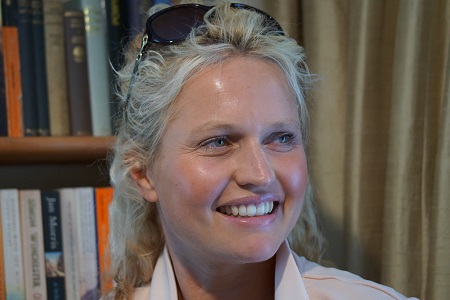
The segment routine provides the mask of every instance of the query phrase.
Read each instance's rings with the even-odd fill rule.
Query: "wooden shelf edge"
[[[86,137],[34,137],[12,138],[0,138],[0,164],[51,164],[64,163],[68,164],[77,163],[92,163],[98,160],[104,160],[111,151],[115,140],[115,137]]]

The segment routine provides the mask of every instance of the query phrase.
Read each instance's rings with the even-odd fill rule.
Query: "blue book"
[[[22,84],[22,102],[23,116],[24,136],[36,136],[38,133],[37,105],[36,96],[36,79],[34,67],[35,66],[33,34],[32,14],[31,1],[29,0],[25,0],[21,1],[18,1],[18,16],[17,20],[18,26],[19,40],[20,72]]]
[[[45,50],[44,31],[43,8],[42,0],[32,0],[32,10],[33,46],[35,63],[34,67],[35,75],[36,94],[35,96],[37,104],[37,123],[38,135],[44,136],[48,136],[50,133],[49,114],[48,97],[47,85],[46,64]]]

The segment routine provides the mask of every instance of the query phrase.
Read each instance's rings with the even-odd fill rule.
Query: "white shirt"
[[[275,300],[320,300],[331,299],[335,300],[346,299],[362,299],[366,300],[373,299],[381,300],[404,299],[418,299],[416,298],[407,298],[389,287],[369,281],[351,273],[333,268],[325,268],[315,263],[311,262],[291,251],[287,242],[284,242],[276,254],[275,287]],[[150,286],[142,287],[137,289],[134,296],[134,300],[177,300],[177,287],[171,262],[167,248],[164,249],[156,264],[151,284]]]

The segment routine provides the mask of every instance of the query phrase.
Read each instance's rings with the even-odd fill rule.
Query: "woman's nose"
[[[236,164],[234,178],[237,183],[242,186],[246,185],[259,186],[269,186],[275,179],[275,173],[266,153],[263,145],[258,142],[253,142],[242,146],[239,150],[235,163]]]

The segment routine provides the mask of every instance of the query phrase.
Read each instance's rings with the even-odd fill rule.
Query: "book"
[[[42,215],[44,239],[45,267],[48,299],[51,300],[60,299],[64,299],[65,295],[65,288],[64,255],[62,237],[62,224],[60,206],[60,196],[58,191],[41,191],[42,211]]]
[[[37,113],[38,107],[36,97],[36,76],[34,68],[35,64],[33,36],[32,11],[31,4],[31,0],[20,0],[22,1],[17,1],[18,5],[17,24],[19,36],[20,73],[22,85],[22,104],[23,116],[24,136],[36,136],[38,133],[38,124]]]
[[[64,5],[66,11],[75,10],[80,10],[84,12],[86,43],[87,63],[89,86],[91,114],[92,130],[94,136],[109,136],[112,134],[110,106],[110,99],[111,95],[110,90],[108,54],[107,49],[107,28],[105,11],[102,6],[102,2],[95,0],[69,0]]]
[[[22,251],[21,232],[19,206],[19,194],[17,189],[4,189],[0,191],[0,204],[2,227],[3,260],[4,269],[8,271],[5,272],[5,283],[6,299],[25,299],[25,290],[23,268]]]
[[[0,26],[0,73],[1,71],[0,80],[0,136],[7,136],[8,134],[8,126],[7,113],[6,98],[5,81],[5,77],[3,76],[4,72],[4,66],[3,59],[4,61],[3,50],[3,42],[2,29]],[[2,24],[2,19],[0,13],[0,24]]]
[[[77,208],[76,210],[78,215],[77,220],[79,264],[80,271],[79,273],[81,299],[90,299],[95,300],[99,298],[98,262],[97,257],[97,237],[96,230],[94,189],[91,187],[76,188],[77,196],[76,202]]]
[[[148,17],[147,12],[152,5],[152,0],[128,0],[126,1],[121,1],[121,11],[123,11],[123,25],[125,28],[125,37],[129,40],[133,39],[137,34],[142,33],[145,25],[145,22]]]
[[[95,189],[95,203],[97,236],[98,250],[99,270],[101,282],[101,290],[105,292],[113,288],[113,279],[111,274],[109,273],[110,267],[109,245],[108,239],[109,235],[109,206],[113,199],[113,187],[100,187]]]
[[[69,109],[67,87],[66,54],[65,55],[64,32],[63,5],[62,0],[43,0],[44,24],[45,57],[46,61],[48,101],[49,106],[50,136],[66,136],[70,134],[69,115]]]
[[[6,103],[8,122],[8,136],[13,137],[19,137],[23,136],[22,97],[22,89],[20,73],[19,41],[17,19],[18,10],[17,1],[1,1],[2,7],[2,41],[4,60],[4,74],[6,93]]]
[[[41,136],[46,136],[50,135],[49,110],[47,84],[46,59],[45,52],[43,9],[43,0],[31,0],[31,16],[33,33],[32,31],[33,42],[35,82],[36,95],[35,95],[37,110],[37,134]]]
[[[120,1],[116,0],[106,0],[105,3],[106,14],[107,32],[108,39],[107,40],[109,60],[113,68],[117,71],[123,65],[124,59],[122,54],[124,43],[123,39],[125,32],[123,24],[123,19],[124,17],[120,5]]]
[[[88,68],[88,75],[89,83],[92,129],[94,136],[109,136],[112,134],[111,125],[110,100],[109,67],[107,45],[106,18],[101,2],[97,0],[80,0],[81,8],[85,15],[86,44]]]
[[[67,299],[99,299],[99,284],[97,246],[97,239],[94,190],[92,187],[83,187],[79,188],[64,188],[59,190],[61,199],[61,213],[64,220],[63,227],[63,245],[68,247],[64,255],[64,260],[66,267],[66,293]]]
[[[0,255],[0,299],[2,300],[6,299],[5,282],[5,268],[4,263],[3,244],[2,224],[1,211],[1,205],[0,207]],[[0,196],[1,198],[1,194]]]
[[[43,227],[42,222],[42,210],[41,195],[39,190],[20,190],[19,195],[20,218],[22,233],[22,243],[25,286],[25,293],[28,299],[47,299],[46,281],[44,259]]]
[[[122,54],[124,43],[124,36],[125,32],[123,24],[123,20],[124,16],[121,9],[120,1],[116,0],[106,0],[105,3],[107,30],[107,44],[109,60],[111,66],[109,69],[109,74],[110,82],[114,83],[115,70],[120,70],[124,62],[124,58]],[[118,117],[120,115],[120,98],[114,93],[112,93],[110,105],[111,117],[111,127],[113,132],[117,131]]]
[[[92,135],[91,111],[90,106],[90,98],[87,63],[86,44],[86,36],[84,18],[84,12],[75,10],[64,11],[65,44],[69,100],[70,124],[72,135]]]
[[[63,188],[59,190],[61,206],[61,217],[64,221],[62,227],[64,256],[65,276],[66,298],[68,300],[76,300],[81,299],[80,292],[78,253],[78,244],[77,207],[76,200],[77,202],[76,188]]]

